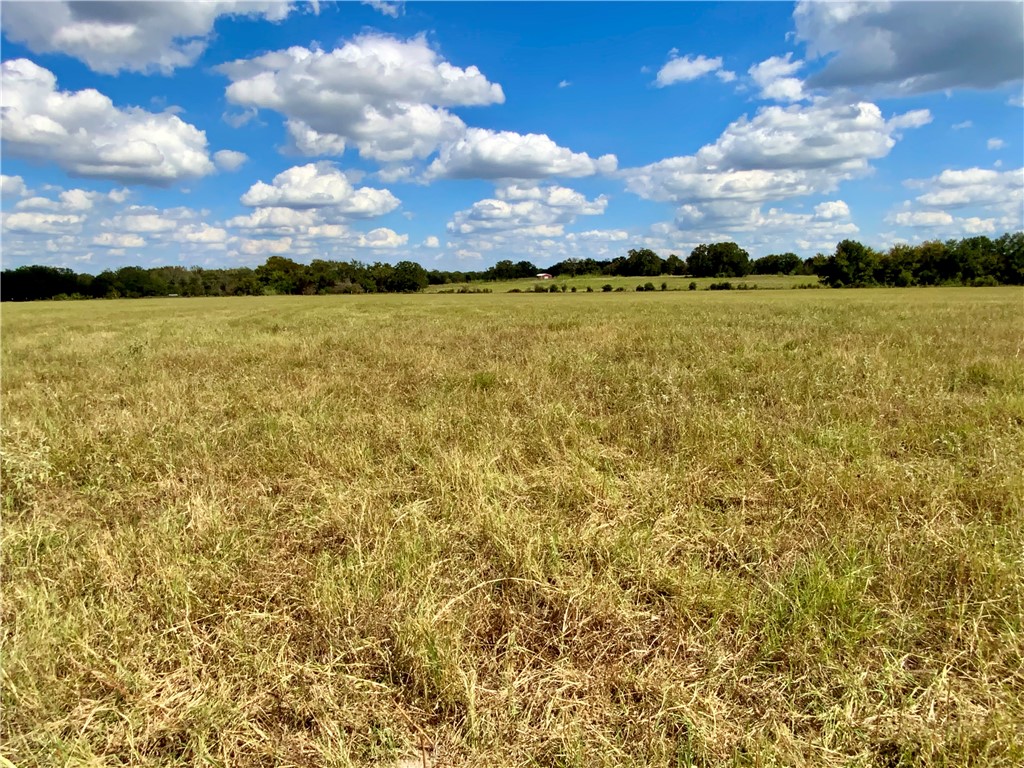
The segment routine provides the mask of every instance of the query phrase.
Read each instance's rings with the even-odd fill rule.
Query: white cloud
[[[558,84],[558,88],[563,89],[571,86],[572,84],[570,81],[562,79]]]
[[[178,228],[172,236],[174,240],[184,243],[211,245],[223,244],[227,241],[228,235],[225,229],[218,227],[211,226],[205,223],[184,225]]]
[[[397,208],[400,202],[389,190],[364,187],[354,188],[346,175],[329,163],[322,162],[292,167],[278,174],[271,185],[258,181],[241,198],[241,204],[252,207],[327,208],[341,216],[357,218],[368,218],[383,215]]]
[[[623,242],[629,239],[630,235],[626,230],[616,229],[612,230],[591,230],[575,233],[570,233],[566,235],[566,239],[570,241],[601,242]]]
[[[214,160],[218,168],[222,170],[231,171],[237,170],[249,160],[249,156],[242,152],[231,150],[221,150],[214,153]]]
[[[122,110],[115,107],[109,98],[93,89],[71,92],[56,91],[56,77],[51,72],[25,59],[3,62],[0,100],[3,110],[0,120],[6,151],[14,156],[55,163],[71,175],[115,180],[121,182],[166,186],[182,179],[206,175],[214,169],[208,155],[206,134],[172,114],[154,114],[135,107]]]
[[[988,150],[997,150],[1001,149],[1005,146],[1005,142],[999,138],[989,138],[986,144]]]
[[[952,215],[944,211],[905,211],[895,214],[892,218],[892,222],[901,226],[924,227],[928,227],[947,226],[953,223],[954,219]]]
[[[974,167],[960,170],[948,169],[931,178],[908,180],[905,186],[922,191],[913,201],[905,201],[901,209],[888,214],[886,221],[900,226],[932,229],[931,236],[943,235],[958,236],[1016,230],[1024,228],[1024,168],[1002,171]]]
[[[320,220],[315,209],[299,209],[284,207],[261,207],[244,216],[237,216],[228,220],[226,224],[232,227],[245,230],[259,230],[272,231],[279,235],[300,233],[317,224]]]
[[[842,181],[863,176],[870,172],[870,161],[887,155],[896,142],[894,135],[897,129],[920,124],[931,116],[924,111],[899,115],[886,122],[876,104],[864,102],[850,105],[819,102],[806,106],[762,107],[751,120],[745,116],[729,125],[715,143],[703,146],[695,155],[669,158],[640,168],[625,169],[622,173],[630,190],[644,198],[681,204],[696,204],[729,200],[756,203],[834,191]]]
[[[384,15],[393,18],[397,18],[403,11],[404,3],[391,0],[362,0],[361,4],[369,6]]]
[[[3,231],[27,234],[60,234],[79,231],[85,219],[84,215],[60,213],[30,212],[17,212],[3,215]]]
[[[474,65],[463,69],[450,64],[429,46],[424,35],[405,40],[374,33],[359,36],[332,51],[295,47],[221,65],[218,69],[232,81],[225,92],[229,101],[241,107],[271,109],[287,116],[288,130],[296,149],[309,155],[340,154],[351,143],[363,156],[383,162],[403,162],[429,156],[442,142],[454,140],[464,132],[465,124],[445,107],[499,104],[505,99],[500,85],[490,83]]]
[[[924,206],[943,209],[979,206],[999,206],[1008,211],[1015,209],[1019,212],[1024,199],[1024,169],[999,171],[975,167],[962,170],[946,169],[936,176],[925,180],[910,180],[906,186],[928,190],[916,198],[916,202]]]
[[[516,132],[469,128],[463,138],[442,147],[438,158],[433,161],[426,172],[426,178],[541,179],[557,176],[579,177],[612,172],[617,166],[617,158],[610,154],[594,159],[586,153],[576,153],[557,144],[545,134],[520,134]]]
[[[22,177],[0,174],[0,194],[5,197],[9,197],[22,196],[26,194],[26,186]]]
[[[468,209],[456,212],[447,227],[449,233],[460,236],[475,235],[483,233],[512,231],[522,237],[543,237],[562,236],[565,225],[573,222],[580,215],[603,215],[608,201],[604,195],[590,201],[578,191],[559,186],[511,184],[497,189],[495,197],[477,201]]]
[[[798,78],[791,76],[803,66],[803,61],[791,61],[792,53],[788,53],[783,57],[771,57],[749,68],[748,72],[760,89],[760,98],[791,102],[804,99],[803,82]]]
[[[113,248],[138,248],[146,245],[146,241],[140,235],[129,233],[121,233],[103,232],[92,238],[91,245]]]
[[[376,228],[364,234],[360,234],[356,235],[354,245],[361,248],[386,249],[391,249],[400,247],[406,245],[408,241],[408,235],[404,234],[399,234],[388,228]]]
[[[423,246],[429,248],[435,249],[440,247],[440,243],[438,237],[434,236],[427,236],[423,242]]]
[[[823,221],[829,221],[839,219],[848,219],[850,216],[850,210],[847,204],[841,200],[835,201],[826,201],[815,206],[814,211],[814,218]]]
[[[800,1],[794,12],[797,39],[806,43],[809,57],[829,57],[823,69],[807,79],[811,87],[831,88],[838,87],[866,88],[889,94],[911,94],[956,88],[990,88],[1022,79],[1021,62],[1024,58],[1024,29],[1019,2],[944,2],[927,4],[900,2],[859,3]]]
[[[677,57],[677,50],[673,49],[670,60],[657,72],[655,83],[658,87],[664,87],[679,82],[688,82],[699,78],[711,73],[716,73],[725,83],[735,79],[735,73],[723,69],[723,61],[721,57],[709,58],[704,55]]]
[[[276,239],[242,239],[239,245],[241,252],[245,255],[267,257],[273,255],[289,254],[292,250],[292,237],[284,237]]]
[[[973,123],[971,120],[967,120],[952,125],[952,130],[957,131],[967,129],[973,127]]]
[[[132,206],[110,219],[104,221],[103,226],[120,232],[135,233],[157,233],[168,232],[175,229],[178,225],[178,221],[167,216],[165,212],[157,212],[156,209]]]
[[[226,16],[246,16],[278,21],[288,15],[291,5],[286,2],[245,2],[70,2],[64,1],[9,3],[3,7],[4,34],[11,41],[23,43],[36,53],[63,53],[80,59],[95,71],[112,74],[122,71],[158,71],[168,74],[175,68],[193,64],[204,51],[218,18]]]

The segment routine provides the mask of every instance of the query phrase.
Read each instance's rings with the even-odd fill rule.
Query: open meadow
[[[2,754],[17,766],[819,766],[1012,766],[1024,763],[1024,299],[1020,288],[858,290],[209,298],[5,304],[2,311]]]

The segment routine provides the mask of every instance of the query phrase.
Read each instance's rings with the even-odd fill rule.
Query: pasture
[[[18,766],[396,766],[1010,766],[1024,763],[1024,305],[1020,288],[944,289],[290,297],[4,304],[2,321],[3,455],[2,724],[0,754]]]

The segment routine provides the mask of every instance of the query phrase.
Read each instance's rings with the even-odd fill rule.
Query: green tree
[[[692,252],[687,262],[689,274],[698,277],[742,277],[749,274],[750,268],[749,254],[733,242],[698,245]]]

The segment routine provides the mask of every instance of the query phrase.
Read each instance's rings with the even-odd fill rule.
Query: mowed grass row
[[[3,307],[3,714],[0,752],[22,768],[59,765],[391,766],[408,757],[449,766],[996,766],[1024,761],[1024,513],[1024,370],[1021,290],[1009,288],[532,296],[346,296],[44,303]]]

